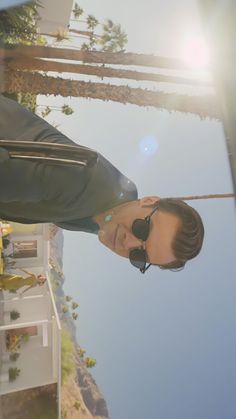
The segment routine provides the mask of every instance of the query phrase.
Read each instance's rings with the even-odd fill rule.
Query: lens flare
[[[149,156],[153,155],[157,150],[159,145],[157,140],[156,136],[152,135],[149,135],[142,138],[139,144],[139,149],[142,155]]]
[[[197,70],[202,70],[206,69],[209,65],[210,59],[210,54],[206,44],[205,43],[204,39],[200,37],[193,37],[188,39],[183,47],[182,51],[182,55],[183,59],[187,64],[190,67]]]

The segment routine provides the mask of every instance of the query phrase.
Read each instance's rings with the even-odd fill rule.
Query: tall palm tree
[[[98,23],[98,21],[93,15],[89,15],[87,19],[88,30],[69,29],[70,33],[74,33],[76,34],[83,35],[89,38],[91,40],[92,38],[95,45],[101,46],[101,51],[107,51],[114,52],[122,50],[126,44],[128,40],[127,34],[122,30],[120,24],[115,24],[110,20],[105,24],[103,26],[103,34],[94,33],[94,29]],[[86,44],[90,47],[92,45]]]
[[[92,35],[93,37],[93,31],[83,30],[71,29],[70,27],[69,32],[71,33],[80,34],[78,35],[83,35],[90,38]]]
[[[66,116],[70,115],[74,113],[74,110],[68,105],[64,104],[61,109],[61,112],[66,115],[68,115]]]
[[[178,59],[160,56],[149,55],[145,54],[127,53],[120,52],[116,53],[111,52],[91,51],[83,51],[75,49],[63,48],[58,48],[46,46],[26,45],[19,45],[10,49],[0,48],[0,59],[11,57],[13,58],[25,56],[33,58],[33,57],[50,58],[56,58],[81,61],[89,63],[115,64],[126,65],[132,65],[159,68],[165,68],[177,70],[186,70],[188,68],[184,61]]]
[[[62,106],[55,106],[41,105],[37,105],[37,110],[41,111],[41,115],[44,117],[48,116],[52,111],[56,111],[61,112],[66,115],[68,116],[74,113],[74,111],[69,105],[65,104]]]
[[[95,83],[57,78],[51,77],[37,73],[22,71],[14,71],[7,68],[3,73],[1,80],[5,80],[0,85],[0,91],[9,93],[20,92],[30,92],[34,94],[53,95],[60,95],[64,97],[80,97],[98,99],[105,101],[112,101],[119,102],[124,104],[128,103],[140,106],[149,106],[170,111],[177,111],[195,114],[203,118],[207,117],[212,118],[221,119],[221,111],[218,103],[214,95],[202,96],[189,96],[172,93],[165,93],[161,91],[151,91],[139,88],[131,88],[127,86],[119,86],[101,83]]]
[[[64,40],[69,40],[69,37],[68,30],[63,29],[59,29],[55,32],[47,33],[43,32],[39,35],[55,38],[56,42],[60,42]]]
[[[189,196],[179,197],[175,197],[175,199],[184,200],[197,200],[214,199],[219,199],[232,198],[236,198],[236,194],[230,193],[221,193],[223,194],[218,194],[200,195]]]
[[[45,60],[34,58],[35,59],[23,58],[16,58],[16,59],[8,62],[9,67],[15,70],[22,70],[51,71],[61,73],[72,73],[94,75],[103,79],[104,77],[130,79],[140,81],[142,80],[149,81],[179,84],[201,86],[209,86],[209,83],[195,79],[193,79],[175,76],[144,72],[109,67],[69,63]]]
[[[90,29],[94,30],[95,28],[99,23],[99,21],[95,18],[96,17],[92,15],[88,15],[86,20],[88,29]]]
[[[127,42],[128,40],[127,35],[123,30],[122,32],[121,25],[119,24],[114,24],[112,20],[108,19],[106,23],[103,26],[103,34],[100,38],[99,42],[102,46],[102,50],[106,51],[115,52],[118,50],[122,50]]]
[[[52,109],[48,106],[46,106],[41,112],[41,116],[44,118],[48,116],[52,111]]]
[[[84,10],[79,6],[77,2],[76,2],[74,6],[74,9],[72,11],[75,19],[79,19],[79,17],[83,14]]]

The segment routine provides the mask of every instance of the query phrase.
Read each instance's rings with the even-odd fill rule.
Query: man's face
[[[144,246],[148,257],[147,263],[162,265],[172,262],[176,260],[172,250],[172,243],[181,224],[180,219],[173,214],[158,210],[151,217],[149,236],[144,244],[141,240],[135,237],[132,231],[132,225],[134,220],[138,218],[143,219],[151,213],[152,209],[150,206],[161,198],[155,197],[146,197],[138,201],[132,201],[114,208],[107,213],[103,214],[96,219],[100,227],[98,235],[100,242],[118,255],[128,258],[130,250]],[[106,214],[112,214],[112,219],[106,223],[104,220]]]

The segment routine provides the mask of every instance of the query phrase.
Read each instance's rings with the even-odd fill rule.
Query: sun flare
[[[182,53],[182,57],[183,59],[187,64],[187,65],[193,69],[200,70],[206,70],[209,64],[210,58],[210,56],[209,51],[205,42],[203,38],[197,37],[194,37],[187,39],[183,47]]]

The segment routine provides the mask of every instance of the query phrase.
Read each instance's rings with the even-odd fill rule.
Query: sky
[[[201,254],[178,273],[158,270],[153,267],[143,276],[131,266],[127,260],[120,258],[99,244],[96,236],[75,232],[65,232],[64,260],[65,293],[75,296],[80,305],[77,326],[78,343],[98,361],[92,372],[107,402],[111,419],[232,419],[236,417],[235,395],[236,381],[235,281],[236,263],[235,257],[236,231],[235,208],[233,199],[192,202],[203,218],[205,227],[205,240]],[[73,98],[65,101],[76,110],[71,117],[51,115],[47,121],[59,123],[59,129],[77,142],[98,150],[138,186],[139,198],[146,195],[175,196],[233,192],[232,184],[222,125],[219,121],[203,120],[196,116],[109,102]],[[83,7],[86,14],[93,14],[100,20],[110,18],[121,24],[128,34],[127,51],[150,53],[158,55],[181,57],[192,39],[200,39],[201,33],[197,5],[194,0],[167,1],[149,0],[119,2],[82,0],[78,4]],[[150,138],[155,147],[146,153],[142,145],[149,145]],[[47,100],[60,103],[60,98]]]

